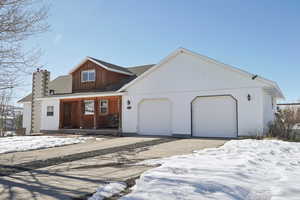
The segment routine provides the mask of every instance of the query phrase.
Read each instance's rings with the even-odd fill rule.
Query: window
[[[99,104],[99,108],[100,114],[104,115],[107,114],[108,114],[108,100],[100,100]]]
[[[82,71],[81,74],[81,82],[91,82],[95,81],[95,70],[84,70],[86,71]]]
[[[93,115],[94,113],[94,100],[85,100],[84,103],[84,114],[87,115]]]
[[[47,116],[53,116],[54,114],[54,106],[47,106]]]

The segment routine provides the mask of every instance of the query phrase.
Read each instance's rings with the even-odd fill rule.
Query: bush
[[[271,123],[269,125],[269,131],[267,135],[269,137],[275,137],[280,139],[289,140],[295,140],[296,136],[296,134],[294,131],[293,127],[298,123],[300,123],[300,110],[292,107],[288,107],[283,109],[279,109],[275,114],[275,120]]]

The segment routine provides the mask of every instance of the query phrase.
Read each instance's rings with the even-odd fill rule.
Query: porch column
[[[96,129],[97,129],[97,116],[98,110],[97,112],[98,105],[97,107],[98,103],[96,102],[98,102],[96,98],[94,101],[94,108],[93,123],[93,128]]]
[[[79,119],[79,128],[83,128],[82,119],[82,115],[83,111],[82,107],[83,109],[83,101],[81,100],[79,100],[78,105]]]
[[[122,98],[120,95],[118,98],[118,107],[119,119],[118,130],[120,135],[122,135]]]

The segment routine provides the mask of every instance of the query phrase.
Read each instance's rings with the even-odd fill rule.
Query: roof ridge
[[[108,68],[118,70],[123,70],[121,71],[128,73],[132,73],[128,70],[127,69],[127,68],[122,66],[107,62],[108,61],[105,61],[95,58],[88,56],[87,57],[88,59],[92,59],[93,61],[101,64],[107,67]]]
[[[87,56],[87,57],[96,61],[101,61],[101,62],[113,65],[120,67],[124,67],[122,66],[108,62],[100,59],[89,56]]]
[[[146,64],[142,65],[131,66],[125,67],[128,69],[140,67],[150,66],[154,66],[156,64]]]

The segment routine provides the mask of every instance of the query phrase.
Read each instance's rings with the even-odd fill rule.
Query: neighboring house
[[[1,104],[0,107],[1,114],[0,115],[0,130],[3,131],[12,131],[16,130],[18,126],[18,122],[20,122],[22,115],[23,109],[24,108],[11,105],[5,105]]]
[[[71,129],[85,129],[118,128],[123,132],[128,132],[146,135],[180,135],[202,137],[234,137],[261,134],[266,131],[268,122],[273,121],[277,99],[284,99],[283,94],[275,82],[260,77],[182,48],[179,48],[157,64],[126,68],[88,57],[70,71],[69,75],[58,77],[49,83],[49,72],[44,70],[37,71],[33,75],[33,95],[29,95],[18,102],[24,103],[24,119],[23,123],[28,133],[48,130]]]
[[[277,105],[277,109],[300,109],[300,103],[278,103]]]

